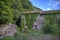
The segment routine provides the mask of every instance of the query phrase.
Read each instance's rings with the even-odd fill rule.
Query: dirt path
[[[47,35],[43,35],[39,36],[32,37],[28,40],[58,40],[58,37],[57,36]]]

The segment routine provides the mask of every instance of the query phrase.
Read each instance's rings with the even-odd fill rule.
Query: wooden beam
[[[26,12],[22,12],[22,15],[31,14],[35,14],[46,15],[50,15],[51,13],[55,14],[53,13],[60,13],[60,10],[56,10],[52,11],[32,11]]]

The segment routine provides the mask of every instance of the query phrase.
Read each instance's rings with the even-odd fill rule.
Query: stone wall
[[[33,25],[33,30],[41,30],[42,27],[45,19],[44,20],[44,16],[40,16],[40,15],[36,17],[36,20]]]

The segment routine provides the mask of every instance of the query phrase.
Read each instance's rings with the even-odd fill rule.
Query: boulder
[[[0,38],[7,36],[13,36],[16,32],[17,25],[13,24],[9,24],[11,23],[7,24],[6,24],[1,27],[0,28]]]

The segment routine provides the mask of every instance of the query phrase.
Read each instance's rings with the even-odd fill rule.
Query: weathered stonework
[[[25,30],[26,28],[27,30],[26,19],[25,15],[21,15],[21,31],[24,32]]]
[[[18,27],[14,24],[5,24],[4,26],[0,28],[0,38],[4,37],[5,36],[13,36],[16,32],[16,28]]]
[[[40,16],[40,15],[36,17],[36,20],[33,25],[33,30],[41,30],[42,27],[45,19],[44,20],[44,16]]]

